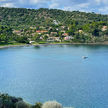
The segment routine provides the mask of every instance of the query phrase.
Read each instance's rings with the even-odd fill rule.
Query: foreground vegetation
[[[10,96],[7,94],[0,94],[0,108],[62,108],[62,105],[59,103],[55,101],[50,101],[46,102],[43,104],[39,102],[38,102],[34,105],[32,105],[26,102],[24,102],[22,98],[18,98]]]
[[[6,44],[24,43],[29,44],[42,43],[95,43],[99,42],[102,43],[106,41],[108,41],[108,15],[104,15],[92,13],[88,13],[76,11],[71,12],[54,9],[43,9],[43,8],[35,10],[35,9],[14,8],[6,8],[0,7],[0,43],[1,45]]]

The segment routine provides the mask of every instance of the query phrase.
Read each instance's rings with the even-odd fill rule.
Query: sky
[[[104,14],[108,14],[108,0],[0,0],[0,7],[8,7],[12,8],[10,7],[21,8],[27,8],[34,9],[45,8],[56,9],[60,9],[68,11],[79,11],[88,12],[92,12]]]

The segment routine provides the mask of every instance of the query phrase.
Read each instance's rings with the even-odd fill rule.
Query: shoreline
[[[34,46],[47,45],[108,45],[108,42],[104,43],[106,42],[102,43],[52,43],[38,44],[26,44],[22,45],[24,44],[20,45],[0,45],[0,49],[14,47],[19,47],[30,46]]]
[[[0,45],[0,49],[13,47],[19,47],[30,46],[27,44],[23,45],[2,45],[4,46]]]
[[[51,43],[39,44],[35,44],[31,46],[34,46],[47,45],[108,45],[108,42],[104,43]]]

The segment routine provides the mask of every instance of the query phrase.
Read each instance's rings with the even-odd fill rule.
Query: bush
[[[16,103],[16,108],[31,108],[31,106],[23,101],[20,101]]]
[[[42,107],[43,108],[63,108],[61,104],[55,101],[47,101],[49,102],[45,102]]]
[[[42,108],[42,103],[38,102],[32,107],[35,108]]]

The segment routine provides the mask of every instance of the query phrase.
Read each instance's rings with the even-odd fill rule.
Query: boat
[[[87,59],[89,57],[85,56],[82,56],[83,59]]]

